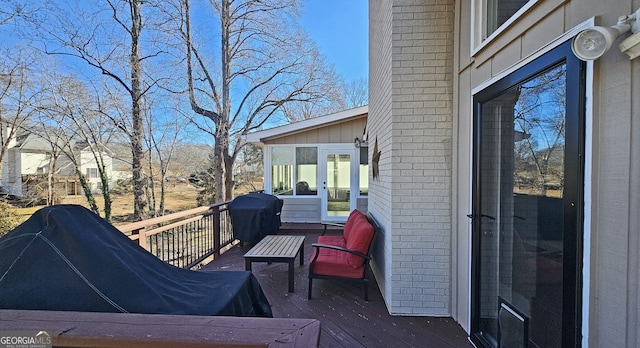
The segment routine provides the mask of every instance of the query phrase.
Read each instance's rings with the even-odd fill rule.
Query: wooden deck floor
[[[259,281],[272,307],[274,318],[312,318],[321,320],[320,347],[427,347],[442,348],[461,347],[468,348],[473,346],[467,341],[467,335],[459,325],[450,318],[391,316],[388,312],[375,280],[369,287],[369,302],[364,301],[362,287],[358,284],[325,280],[314,280],[313,300],[307,300],[308,273],[308,259],[301,267],[296,259],[295,266],[295,293],[288,293],[287,276],[288,265],[283,263],[254,263],[252,267],[253,272]],[[237,245],[207,265],[203,269],[220,270],[244,270],[243,254],[252,247]],[[320,233],[320,229],[306,229],[304,233],[295,225],[285,225],[280,233],[306,235],[305,246],[305,257],[311,256],[311,243],[315,242]]]

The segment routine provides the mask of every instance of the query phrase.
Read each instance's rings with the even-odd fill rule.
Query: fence
[[[139,245],[153,254],[160,259],[175,266],[183,268],[193,268],[199,265],[208,258],[218,256],[221,250],[234,241],[228,207],[229,200],[221,203],[205,206],[125,225],[118,226],[118,229],[124,233],[131,232],[130,239],[138,241]]]

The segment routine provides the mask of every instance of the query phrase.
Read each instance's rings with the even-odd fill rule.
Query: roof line
[[[300,121],[295,122],[265,130],[258,131],[247,134],[243,136],[243,139],[249,143],[263,143],[265,139],[297,133],[311,129],[361,116],[368,113],[368,105],[350,109],[331,114],[316,117]]]

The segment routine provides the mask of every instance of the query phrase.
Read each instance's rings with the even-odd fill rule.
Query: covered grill
[[[251,243],[259,241],[268,234],[274,234],[278,231],[281,224],[280,214],[283,205],[283,201],[275,196],[262,193],[253,192],[248,194],[236,197],[229,205],[229,209],[233,228],[233,232],[234,238],[238,239],[242,243]]]
[[[257,316],[272,317],[271,308],[255,276],[245,271],[194,271],[175,267],[164,262],[139,246],[112,225],[84,207],[73,205],[56,205],[43,208],[36,212],[26,221],[0,239],[0,309],[95,312],[116,312],[210,316]]]

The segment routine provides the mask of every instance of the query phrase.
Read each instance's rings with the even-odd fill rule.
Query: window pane
[[[359,191],[361,196],[368,196],[368,167],[369,169],[368,160],[368,147],[360,147],[360,154],[359,177]]]
[[[487,37],[491,35],[495,31],[510,18],[530,0],[487,0],[487,14],[486,18],[487,22]]]
[[[326,159],[327,170],[326,174],[327,182],[327,215],[331,217],[345,217],[349,215],[350,211],[350,190],[351,186],[350,165],[351,163],[349,154],[329,154]]]
[[[517,336],[536,347],[561,347],[562,340],[564,253],[564,211],[566,96],[566,64],[548,70],[503,92],[494,98],[483,103],[480,118],[480,206],[479,247],[481,254],[479,264],[480,282],[479,297],[480,331],[487,340],[497,342],[501,338]],[[504,326],[499,315],[500,301],[505,301],[528,319],[527,337],[523,339],[518,328]]]
[[[88,179],[91,179],[99,177],[98,176],[98,172],[97,168],[86,168],[86,176],[84,176]]]
[[[272,164],[275,165],[288,165],[286,164],[293,165],[293,147],[273,147],[272,150]]]
[[[274,147],[272,150],[272,194],[277,195],[293,195],[293,147]]]
[[[317,183],[318,161],[318,154],[317,147],[300,147],[296,149],[296,195],[317,195]]]

